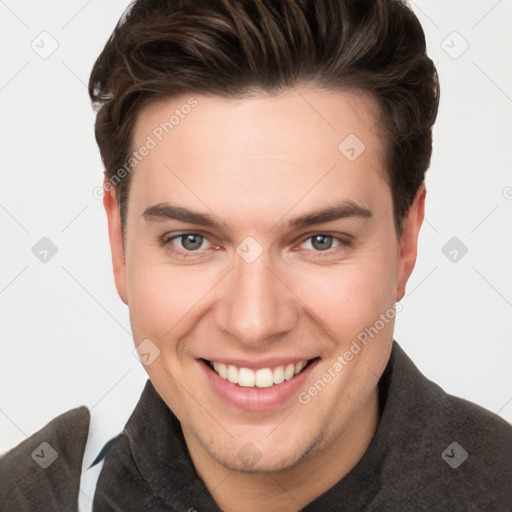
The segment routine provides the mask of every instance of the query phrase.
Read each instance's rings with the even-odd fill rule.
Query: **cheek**
[[[127,265],[127,288],[131,325],[136,343],[141,338],[150,338],[158,344],[162,343],[164,339],[170,339],[175,333],[175,328],[201,297],[201,291],[198,287],[201,283],[200,275],[190,276],[181,271],[171,271],[170,267],[162,264],[133,258]]]
[[[294,283],[291,288],[297,290],[297,294],[303,301],[306,309],[319,319],[324,326],[331,330],[330,335],[345,341],[355,336],[364,328],[375,323],[379,316],[393,306],[396,289],[396,276],[388,255],[379,257],[374,252],[366,258],[362,258],[351,264],[319,270],[312,267],[310,271],[305,271],[294,277]]]

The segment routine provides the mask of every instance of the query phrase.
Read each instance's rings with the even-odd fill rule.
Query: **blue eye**
[[[341,237],[326,233],[317,233],[312,235],[309,235],[302,240],[301,244],[309,243],[310,248],[306,248],[305,250],[312,253],[313,258],[341,257],[340,252],[353,246],[353,239],[350,235],[339,236]],[[333,242],[337,243],[333,247]]]
[[[191,234],[186,234],[178,236],[183,247],[188,250],[196,250],[200,248],[204,239],[203,235],[189,233]]]
[[[162,246],[166,246],[172,244],[175,240],[179,240],[180,244],[183,249],[178,250],[177,252],[196,252],[201,246],[206,237],[200,234],[196,233],[180,233],[180,234],[170,237],[165,236],[161,238],[160,243]]]
[[[164,235],[159,238],[159,244],[172,252],[185,257],[202,257],[207,249],[211,247],[211,243],[206,236],[199,233],[189,232],[175,234],[172,236]],[[339,237],[325,233],[318,233],[310,235],[303,239],[300,245],[309,242],[311,247],[304,249],[314,253],[314,257],[319,256],[332,256],[341,248],[352,246],[352,237],[347,238]],[[201,248],[206,240],[210,245],[203,250]]]
[[[304,241],[312,241],[311,243],[312,247],[322,252],[326,250],[331,249],[333,245],[333,241],[338,239],[331,235],[321,234],[316,234],[309,237]],[[340,243],[338,240],[338,244]]]

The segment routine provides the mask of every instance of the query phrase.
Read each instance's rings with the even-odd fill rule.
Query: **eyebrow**
[[[346,218],[371,218],[372,214],[370,210],[352,201],[344,201],[320,210],[312,211],[295,218],[288,222],[288,228],[299,229]],[[177,206],[170,203],[161,203],[145,209],[141,217],[148,221],[156,221],[175,220],[204,226],[221,230],[227,226],[211,214],[196,212],[183,207]]]

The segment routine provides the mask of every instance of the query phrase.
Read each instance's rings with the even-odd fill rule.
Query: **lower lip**
[[[240,409],[256,411],[260,411],[272,409],[281,406],[302,389],[306,380],[314,367],[318,364],[319,359],[315,359],[300,373],[289,380],[279,384],[267,388],[249,387],[244,387],[232,383],[222,378],[202,360],[198,361],[211,386],[220,397],[228,403]]]

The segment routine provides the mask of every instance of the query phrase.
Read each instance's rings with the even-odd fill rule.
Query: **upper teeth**
[[[213,368],[220,377],[232,383],[245,387],[258,387],[262,388],[269,387],[289,380],[295,375],[301,372],[309,361],[305,360],[297,363],[291,363],[273,368],[262,368],[255,371],[248,368],[239,368],[233,365],[227,365],[223,363],[216,362],[212,362]]]

